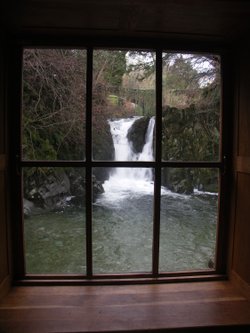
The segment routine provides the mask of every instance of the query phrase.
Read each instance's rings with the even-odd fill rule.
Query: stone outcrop
[[[44,174],[37,173],[31,177],[25,178],[25,198],[31,202],[36,206],[47,210],[58,209],[64,205],[65,197],[69,195],[70,191],[70,182],[68,177],[65,172],[58,172],[51,168],[49,171],[42,173]]]
[[[65,171],[64,170],[49,168],[51,169],[44,174],[33,174],[32,177],[25,177],[24,190],[24,198],[23,203],[25,216],[27,216],[40,213],[45,210],[48,211],[53,211],[65,209],[68,206],[85,206],[85,176],[82,169],[73,168]],[[104,192],[102,182],[98,181],[93,174],[92,181],[93,201],[95,201],[98,195]]]

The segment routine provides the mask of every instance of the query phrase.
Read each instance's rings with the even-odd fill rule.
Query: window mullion
[[[162,136],[162,51],[157,49],[156,56],[156,124],[155,157],[156,164],[155,168],[154,189],[154,214],[153,237],[153,263],[152,270],[154,276],[157,276],[159,271],[159,249],[160,227],[160,219],[161,183],[161,162],[162,148],[161,150],[162,142],[161,138]]]
[[[93,272],[92,247],[92,169],[91,165],[92,157],[92,99],[93,61],[93,49],[89,48],[87,51],[87,69],[86,92],[86,135],[85,139],[86,159],[86,172],[85,176],[86,180],[86,194],[85,198],[86,202],[86,253],[87,273],[87,277],[91,279]]]

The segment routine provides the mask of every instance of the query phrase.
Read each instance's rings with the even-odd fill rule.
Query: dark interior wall
[[[5,85],[4,78],[5,80],[4,69],[5,69],[4,62],[4,37],[2,33],[0,36],[0,45],[1,43],[0,52],[0,296],[8,291],[9,283],[10,279],[9,278],[8,248],[8,239],[7,208],[7,161],[5,133],[6,129],[5,122],[5,113],[4,115],[5,107]]]
[[[250,284],[250,74],[249,45],[244,44],[240,49],[238,56],[238,60],[236,65],[238,70],[238,89],[237,103],[236,107],[238,111],[236,130],[236,142],[235,149],[236,153],[235,160],[235,173],[236,191],[235,214],[235,223],[234,227],[232,271],[237,274],[238,277],[248,284]]]
[[[200,3],[196,10],[183,1],[185,10],[180,21],[177,2],[169,1],[171,11],[165,6],[165,2],[158,1],[154,11],[149,10],[149,1],[143,1],[148,4],[143,7],[137,0],[137,10],[136,15],[131,15],[130,6],[118,6],[119,1],[104,1],[99,8],[96,1],[85,1],[87,4],[85,12],[76,6],[72,11],[72,2],[64,0],[64,7],[59,8],[56,0],[53,7],[47,0],[47,8],[40,8],[42,1],[27,1],[28,5],[21,11],[16,7],[11,8],[5,17],[7,29],[12,33],[22,34],[22,29],[27,33],[48,33],[54,27],[54,35],[68,33],[73,34],[85,31],[97,36],[123,34],[134,37],[141,35],[145,38],[155,36],[168,38],[168,32],[174,40],[177,36],[187,40],[191,37],[203,41],[210,40],[218,43],[226,41],[232,45],[237,45],[239,36],[245,35],[247,41],[248,37],[250,5],[246,2],[231,1],[226,4],[222,1],[218,11],[213,7],[218,2],[205,1],[206,5]],[[235,69],[239,73],[237,82],[238,92],[236,111],[238,122],[236,133],[235,166],[235,190],[233,204],[235,208],[232,212],[233,225],[231,229],[232,249],[232,270],[243,281],[250,284],[250,168],[250,65],[248,48],[245,44],[239,51]],[[8,217],[7,206],[8,202],[7,179],[7,154],[5,138],[6,132],[4,111],[5,107],[4,60],[4,35],[0,33],[0,167],[0,295],[7,290],[9,278],[8,245]],[[213,18],[214,24],[207,20],[208,16]],[[105,6],[105,2],[110,2],[110,6]],[[166,19],[167,15],[171,16],[171,20]],[[79,7],[80,2],[76,1]],[[144,15],[146,11],[149,15]],[[128,4],[133,2],[127,1]]]

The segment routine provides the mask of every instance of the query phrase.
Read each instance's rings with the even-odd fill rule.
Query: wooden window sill
[[[215,329],[222,330],[230,326],[230,332],[250,332],[250,301],[228,281],[220,281],[218,282],[203,282],[141,285],[99,286],[62,286],[30,287],[24,286],[13,287],[7,296],[0,301],[0,333],[10,333],[69,332],[168,332],[176,331],[181,332],[205,331],[209,332]]]

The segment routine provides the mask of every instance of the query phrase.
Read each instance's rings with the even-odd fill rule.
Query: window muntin
[[[99,61],[99,65],[104,65],[102,61],[96,59],[99,55],[104,56],[104,60],[107,55],[112,57],[119,56],[122,51],[98,50],[93,50],[93,75],[91,81],[88,82],[86,72],[85,68],[87,65],[87,70],[92,70],[90,61],[88,65],[88,59],[86,59],[87,51],[83,50],[70,50],[74,57],[80,52],[83,69],[77,70],[82,74],[78,76],[84,80],[80,85],[75,85],[79,88],[80,86],[84,92],[87,89],[86,99],[82,94],[81,101],[83,105],[80,103],[77,105],[81,108],[81,112],[85,109],[85,102],[87,105],[87,113],[92,114],[92,117],[88,117],[86,125],[85,120],[85,112],[81,113],[81,117],[78,121],[74,121],[78,128],[77,132],[74,132],[74,124],[72,129],[69,128],[73,133],[77,133],[77,143],[86,141],[86,148],[89,143],[88,138],[92,136],[91,146],[93,147],[93,152],[87,149],[87,160],[85,161],[82,153],[79,153],[79,148],[82,152],[83,147],[75,147],[72,143],[72,154],[70,153],[67,158],[61,157],[52,157],[46,152],[38,158],[28,158],[24,147],[23,150],[23,157],[22,164],[25,170],[26,164],[33,167],[30,169],[44,164],[38,160],[48,160],[48,164],[51,169],[55,171],[58,166],[63,159],[62,166],[68,170],[74,166],[78,167],[74,169],[86,168],[87,172],[83,177],[85,178],[80,184],[87,193],[81,197],[79,205],[82,217],[80,221],[86,220],[86,224],[81,230],[82,233],[81,238],[84,245],[79,252],[77,249],[78,256],[74,258],[76,262],[79,262],[77,268],[69,269],[65,266],[65,270],[55,269],[47,270],[45,269],[43,273],[48,274],[76,274],[80,273],[84,277],[85,273],[89,276],[101,274],[106,274],[107,276],[118,273],[121,276],[126,276],[132,273],[143,273],[154,276],[164,274],[174,271],[178,274],[178,271],[186,271],[195,270],[200,271],[214,269],[214,266],[216,254],[213,252],[206,268],[206,264],[200,265],[186,265],[182,263],[179,268],[178,266],[169,264],[169,251],[166,251],[165,244],[168,243],[168,238],[172,236],[166,233],[163,226],[172,217],[167,215],[168,206],[164,212],[163,202],[165,198],[163,194],[160,200],[161,185],[166,186],[166,178],[164,170],[169,170],[173,162],[176,168],[181,171],[190,170],[188,167],[191,162],[192,166],[192,173],[196,173],[201,169],[201,173],[206,170],[212,174],[217,174],[222,167],[222,162],[213,162],[214,160],[219,159],[219,153],[220,131],[216,137],[216,141],[214,150],[215,154],[207,158],[205,154],[198,155],[202,157],[200,159],[197,154],[190,155],[188,150],[188,142],[190,143],[191,144],[198,130],[197,127],[188,132],[191,133],[187,143],[181,140],[181,146],[186,148],[190,157],[186,158],[183,154],[183,158],[179,158],[179,154],[168,156],[165,152],[166,145],[171,147],[171,143],[178,141],[178,135],[173,131],[173,141],[166,140],[166,136],[164,135],[165,127],[168,123],[164,118],[165,114],[164,107],[166,97],[164,92],[166,89],[164,82],[164,65],[162,72],[160,70],[161,66],[155,66],[156,59],[155,52],[130,51],[131,55],[138,57],[134,64],[132,62],[132,68],[134,65],[135,70],[143,66],[148,67],[150,62],[152,63],[151,73],[148,73],[148,81],[151,88],[156,84],[156,89],[151,90],[150,94],[138,94],[145,97],[138,98],[138,102],[144,102],[142,110],[151,110],[152,107],[154,110],[148,112],[154,118],[156,123],[153,135],[158,130],[158,136],[153,139],[152,147],[155,147],[153,155],[151,158],[145,158],[141,159],[137,158],[131,158],[125,159],[120,157],[113,162],[115,155],[111,157],[103,156],[103,154],[98,153],[98,145],[96,145],[95,138],[99,138],[101,136],[100,127],[98,130],[98,120],[107,121],[112,118],[107,114],[103,115],[102,113],[103,107],[110,106],[119,105],[119,96],[117,97],[114,92],[113,88],[109,82],[110,78],[107,79],[107,86],[99,85],[95,81],[95,77],[98,78],[96,66]],[[147,210],[149,207],[149,213],[146,214],[149,221],[146,229],[144,224],[140,226],[142,227],[141,232],[133,231],[133,224],[130,230],[122,230],[122,224],[116,223],[116,227],[113,228],[114,234],[119,235],[118,240],[116,244],[122,254],[120,257],[116,252],[115,244],[111,242],[113,241],[112,236],[104,241],[105,235],[104,231],[106,226],[98,220],[98,216],[103,208],[99,206],[97,210],[98,202],[95,197],[103,197],[103,194],[97,190],[98,186],[102,187],[96,175],[100,176],[102,178],[102,182],[107,181],[114,171],[114,169],[119,170],[126,170],[130,168],[132,170],[142,170],[140,169],[150,170],[151,176],[150,182],[152,191],[148,197]],[[214,208],[214,215],[215,230],[217,223],[217,205],[219,205],[219,199],[216,195],[216,204]],[[219,103],[216,106],[216,127],[220,126],[220,118]],[[26,273],[42,274],[42,271],[38,272],[31,268],[26,263]],[[189,176],[185,175],[183,179],[178,179],[179,185],[188,182]],[[216,232],[211,235],[212,248],[215,248]],[[160,184],[158,180],[154,185],[153,179],[155,175],[159,178],[161,173],[162,180]],[[27,133],[23,130],[22,140],[23,144],[26,142]],[[136,235],[134,238],[134,242],[131,247],[126,240],[126,236],[130,240]],[[162,105],[161,107],[158,98],[156,107],[157,94],[162,97]],[[166,51],[162,55],[162,60],[163,66],[167,55]],[[131,257],[127,250],[130,250],[134,247],[133,255]],[[117,215],[118,219],[122,219],[125,209],[122,213]],[[161,142],[162,151],[157,150],[157,146]],[[25,242],[28,243],[29,235],[25,234]],[[88,137],[90,133],[88,125],[92,127],[92,135]],[[111,209],[110,211],[111,215],[117,214],[116,211]],[[142,214],[146,212],[142,205],[140,209]],[[162,82],[162,94],[157,93],[161,87],[161,80]],[[33,105],[35,105],[40,102],[38,93],[38,98]],[[24,171],[23,183],[26,183],[26,176]],[[159,203],[161,199],[161,206],[160,214],[157,213],[160,207]],[[159,136],[159,129],[162,128],[162,136]],[[103,257],[105,251],[108,253],[107,258]],[[23,115],[26,112],[24,107],[25,103],[23,103]],[[200,217],[202,220],[203,213],[201,209]],[[63,250],[60,254],[63,262]],[[109,265],[114,259],[115,265]],[[130,196],[131,202],[135,201],[132,195],[131,198]],[[127,211],[129,210],[134,211],[127,205]],[[131,101],[129,94],[125,97]],[[181,109],[177,114],[183,113],[183,109]],[[46,51],[51,51],[53,54],[54,49],[49,49]],[[25,218],[25,224],[28,223],[28,218]],[[160,237],[160,248],[157,244]],[[140,218],[139,222],[143,222],[143,217]],[[116,75],[114,74],[113,80],[117,79]],[[100,96],[98,97],[98,88],[102,88],[99,90]],[[136,184],[134,183],[133,190],[136,189]],[[131,222],[130,218],[127,216],[127,221]],[[174,237],[178,237],[179,233],[177,232]],[[177,116],[177,124],[179,127],[179,121]],[[87,130],[87,137],[85,133],[85,126]],[[200,184],[202,191],[204,184]],[[30,51],[30,49],[24,49],[24,53],[28,50]],[[25,89],[24,94],[23,101],[25,101]],[[182,54],[185,60],[186,54]],[[105,131],[107,131],[108,127],[106,123],[106,127]],[[183,206],[177,202],[177,206]],[[178,53],[173,55],[177,58]],[[191,152],[195,151],[192,146]],[[199,56],[195,55],[193,57],[199,58]],[[114,73],[116,73],[116,69],[113,68]],[[196,113],[192,119],[197,117]],[[159,79],[160,75],[162,76],[162,80]],[[55,246],[55,253],[58,251]],[[172,253],[174,258],[175,253],[173,251]],[[180,120],[183,120],[183,116],[181,116]],[[118,161],[121,165],[116,165]],[[202,167],[202,162],[206,163]],[[27,249],[30,244],[26,244]],[[28,257],[26,252],[26,262]],[[203,54],[200,59],[205,57]],[[186,216],[184,211],[183,218]],[[138,257],[134,256],[137,252]],[[123,263],[128,262],[127,266]],[[41,50],[35,50],[39,53]],[[91,52],[89,52],[89,57],[91,56]],[[25,61],[24,63],[24,72],[25,70]],[[162,106],[162,111],[162,112],[159,111]],[[184,133],[180,132],[178,133],[182,135]],[[191,192],[186,195],[192,195]],[[140,239],[142,243],[137,242]],[[60,49],[56,51],[60,53]],[[158,126],[160,122],[162,126]],[[74,153],[76,149],[78,153]],[[105,163],[105,167],[101,166]],[[171,168],[171,170],[175,170],[175,168]],[[193,185],[192,191],[195,189]],[[113,254],[115,258],[111,258]],[[189,111],[184,110],[184,113]],[[73,143],[76,138],[73,138]],[[147,101],[145,106],[145,99]],[[178,251],[178,244],[176,250]],[[73,112],[74,108],[70,111]],[[111,221],[107,220],[106,223]],[[169,65],[171,67],[171,61]],[[185,91],[181,93],[185,94]],[[25,123],[23,118],[23,124]],[[91,204],[93,200],[95,202]],[[145,237],[145,243],[143,240]],[[158,266],[158,260],[160,261]],[[168,95],[169,100],[171,100]],[[161,114],[163,118],[160,117]]]

